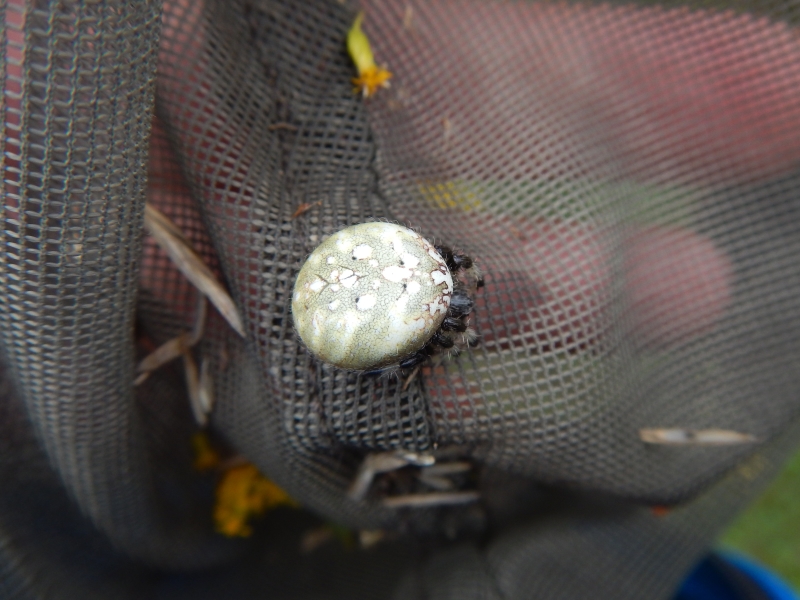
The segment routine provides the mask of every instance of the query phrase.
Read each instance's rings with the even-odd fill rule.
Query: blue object
[[[739,554],[726,552],[710,554],[693,570],[684,582],[674,600],[800,600],[799,596],[779,577],[761,565]]]
[[[774,573],[751,559],[739,554],[729,553],[723,553],[724,558],[753,579],[767,592],[771,600],[800,600],[800,596],[781,579]]]

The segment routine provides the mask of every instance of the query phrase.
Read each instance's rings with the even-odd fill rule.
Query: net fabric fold
[[[137,405],[131,383],[134,363],[132,336],[148,149],[160,15],[158,5],[35,3],[28,6],[4,5],[5,59],[5,148],[2,275],[2,346],[13,377],[46,456],[82,512],[119,547],[141,560],[174,567],[213,564],[230,553],[229,544],[214,537],[211,528],[191,518],[191,512],[177,511],[157,490],[159,474],[177,476],[176,461],[151,462],[166,432],[156,420],[146,418],[141,409],[160,392],[147,389]],[[182,405],[173,399],[158,408],[165,415]],[[171,436],[187,428],[176,418]]]
[[[38,440],[5,365],[0,365],[0,476],[5,483],[0,499],[0,597],[18,599],[50,597],[67,598],[89,598],[93,597],[136,598],[152,588],[155,577],[112,546],[107,537],[96,529],[80,511],[68,494],[59,475],[52,467]]]
[[[334,2],[167,2],[161,19],[156,5],[6,8],[5,181],[2,337],[10,372],[50,465],[80,511],[120,553],[168,570],[235,562],[222,571],[172,579],[154,576],[142,585],[167,597],[214,597],[234,589],[244,598],[268,588],[274,597],[336,597],[459,598],[668,597],[683,574],[791,449],[798,408],[798,229],[800,74],[793,7],[782,3],[736,12],[719,7],[443,1],[362,3],[376,58],[393,70],[392,86],[366,102],[352,93],[353,69],[342,42],[358,7]],[[482,343],[464,354],[428,365],[411,381],[343,372],[310,358],[293,331],[289,306],[294,278],[307,254],[326,236],[349,224],[381,219],[400,222],[474,257],[487,278],[472,319]],[[348,527],[422,533],[420,548],[406,540],[342,557],[296,555],[297,538],[308,525],[248,548],[210,537],[210,493],[190,471],[189,436],[193,430],[178,366],[166,369],[133,394],[134,329],[159,343],[192,326],[196,293],[140,229],[148,150],[148,200],[177,222],[232,293],[247,326],[243,341],[212,312],[198,353],[212,365],[217,403],[211,419],[214,430],[312,512]],[[481,468],[484,542],[450,546],[437,536],[470,529],[475,514],[457,510],[396,510],[347,498],[346,489],[366,453],[388,450],[436,451],[455,447]],[[758,445],[680,448],[643,445],[638,430],[650,427],[738,430],[758,437]],[[544,498],[559,498],[564,485],[582,500],[573,512],[551,513]],[[267,547],[291,553],[265,574],[256,566]],[[660,521],[641,505],[693,501]],[[740,469],[760,459],[759,475],[750,482]],[[608,513],[583,510],[592,503],[613,505]],[[516,497],[511,481],[534,492]],[[414,559],[406,543],[427,553]],[[149,138],[154,87],[156,117]]]

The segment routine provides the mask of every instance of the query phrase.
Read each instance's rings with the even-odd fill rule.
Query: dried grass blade
[[[434,506],[464,504],[478,501],[481,495],[476,491],[465,491],[463,492],[438,492],[422,494],[416,494],[388,497],[382,500],[382,504],[387,507],[392,508],[401,508],[405,507],[412,508],[417,508]]]
[[[244,328],[237,310],[230,296],[222,285],[192,247],[190,243],[174,223],[150,204],[146,202],[145,209],[145,227],[159,245],[165,251],[176,266],[192,284],[196,286],[214,305],[235,331],[244,338]]]
[[[214,396],[213,381],[210,369],[210,361],[206,359],[201,362],[199,382],[199,392],[198,397],[199,405],[207,416],[212,412],[214,404]]]
[[[187,332],[169,340],[160,346],[154,351],[141,360],[137,367],[137,372],[141,374],[135,381],[135,385],[138,385],[144,381],[151,372],[182,355],[190,345],[190,336]]]
[[[750,434],[729,430],[716,429],[694,430],[675,428],[649,428],[640,430],[639,434],[642,441],[651,444],[685,446],[712,446],[733,445],[757,442],[758,438]]]
[[[203,403],[201,399],[200,383],[200,379],[197,366],[190,352],[186,351],[183,355],[184,369],[191,409],[197,423],[202,427],[206,425],[208,420],[208,416],[203,407]]]
[[[207,299],[205,295],[200,292],[198,295],[196,311],[193,326],[189,340],[189,345],[193,346],[199,342],[203,337],[207,315]]]

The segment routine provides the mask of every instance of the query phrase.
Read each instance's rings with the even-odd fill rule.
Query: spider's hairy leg
[[[399,363],[399,369],[404,370],[412,369],[417,366],[423,363],[428,357],[428,355],[420,351],[419,351]]]
[[[455,343],[451,338],[439,331],[435,334],[431,340],[432,343],[437,345],[443,348],[448,349],[453,347]]]
[[[444,319],[441,328],[445,331],[451,331],[460,333],[464,333],[467,329],[467,325],[464,323],[463,318],[448,316]]]
[[[461,286],[457,286],[451,298],[451,301],[448,313],[449,316],[460,317],[465,316],[471,313],[474,306],[474,302]]]
[[[444,260],[449,270],[453,273],[457,270],[455,266],[454,258],[454,254],[452,250],[448,247],[443,245],[435,245],[434,248],[440,255]]]

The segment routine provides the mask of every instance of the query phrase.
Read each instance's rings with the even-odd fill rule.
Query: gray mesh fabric
[[[17,6],[6,7],[6,23],[24,24],[24,37],[7,27],[6,157],[2,310],[3,347],[38,438],[65,487],[89,518],[119,546],[139,558],[173,566],[213,563],[223,550],[210,530],[187,524],[185,531],[156,505],[165,501],[155,493],[156,475],[147,460],[146,437],[152,436],[138,411],[130,382],[134,357],[131,339],[138,256],[142,232],[141,217],[159,23],[159,13],[151,6],[119,8],[111,5],[43,5],[19,14]]]
[[[353,93],[353,68],[342,41],[359,7],[340,2],[206,2],[165,3],[3,3],[4,145],[0,314],[3,382],[0,514],[0,593],[3,597],[324,598],[667,598],[727,521],[762,488],[797,442],[799,333],[800,47],[794,3],[609,4],[449,0],[362,2],[376,57],[393,71],[392,87],[365,101]],[[472,320],[482,344],[466,353],[424,367],[406,388],[398,377],[349,373],[319,363],[305,352],[293,330],[289,310],[293,279],[308,254],[324,237],[347,225],[381,219],[401,222],[474,257],[486,276]],[[191,470],[192,420],[179,366],[164,367],[137,389],[131,385],[144,338],[158,344],[191,326],[196,293],[144,232],[141,213],[146,199],[175,220],[230,291],[247,325],[243,341],[213,312],[198,352],[211,361],[216,400],[210,428],[298,500],[308,512],[279,510],[267,516],[250,542],[232,541],[212,532],[212,479]],[[458,453],[478,466],[478,507],[389,510],[374,496],[356,503],[345,492],[362,458],[371,452],[394,449]],[[359,529],[386,529],[396,536],[370,550],[300,552],[300,538],[321,520]],[[722,428],[754,434],[760,443],[719,447],[668,447],[642,444],[638,431],[645,427]],[[659,518],[648,504],[684,504]]]

